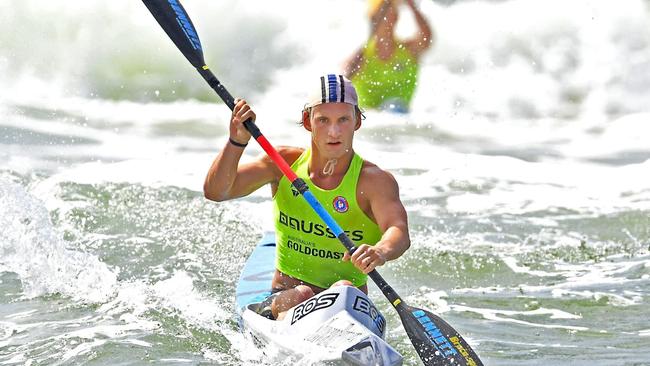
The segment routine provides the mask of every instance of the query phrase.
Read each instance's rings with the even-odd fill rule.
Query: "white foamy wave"
[[[522,214],[558,208],[603,214],[618,212],[624,207],[636,210],[647,210],[650,206],[650,201],[645,177],[650,161],[640,164],[633,164],[617,167],[571,161],[557,162],[528,162],[504,156],[490,156],[439,152],[436,160],[421,159],[417,162],[408,163],[409,167],[422,169],[424,173],[416,175],[400,177],[400,183],[405,188],[401,191],[408,197],[444,197],[454,193],[446,199],[444,209],[456,213],[472,213],[477,215],[506,214]],[[456,192],[460,189],[467,191],[462,194]],[[426,211],[436,207],[422,207]]]
[[[20,80],[31,77],[46,79],[48,84],[56,84],[59,94],[100,95],[110,98],[126,98],[153,100],[212,94],[208,87],[197,81],[197,77],[140,1],[111,3],[90,0],[74,6],[67,4],[47,5],[37,0],[27,0],[14,3],[0,3],[0,31],[8,35],[1,46],[0,68],[13,72],[3,72],[0,81],[20,85]],[[279,16],[284,9],[266,1],[254,1],[256,5],[238,6],[236,2],[184,2],[198,30],[204,47],[206,60],[218,75],[228,74],[227,80],[238,85],[239,89],[251,94],[268,84],[272,69],[284,67],[295,62],[299,55],[292,40],[281,37],[285,24],[291,18]],[[125,87],[138,83],[138,88]],[[220,15],[218,21],[214,21],[215,15]],[[51,19],[62,20],[55,23]]]
[[[0,328],[5,324],[15,334],[30,334],[34,332],[40,333],[44,329],[60,329],[65,331],[45,339],[38,338],[32,339],[28,336],[22,336],[28,340],[21,342],[16,342],[15,337],[3,342],[0,338],[0,347],[13,343],[14,348],[13,353],[14,360],[24,360],[27,365],[34,362],[31,351],[45,345],[57,345],[54,354],[48,355],[49,359],[62,360],[63,364],[70,363],[73,358],[87,354],[107,343],[120,343],[137,345],[141,347],[151,347],[151,344],[134,338],[141,336],[143,330],[149,332],[159,327],[157,323],[139,319],[135,321],[120,318],[120,322],[115,324],[112,318],[100,315],[96,316],[87,316],[71,319],[29,322],[30,318],[28,317],[18,324],[8,323],[0,323]],[[26,314],[18,313],[7,317],[12,319],[23,318]]]
[[[615,2],[604,0],[586,2],[577,0],[563,2],[560,11],[541,2],[524,0],[495,2],[459,2],[451,6],[443,6],[431,1],[422,1],[420,5],[436,34],[434,47],[423,58],[418,90],[413,105],[414,112],[432,112],[447,119],[461,112],[501,119],[536,118],[547,116],[602,122],[610,115],[618,116],[647,110],[650,62],[647,3],[642,0]],[[7,70],[0,81],[19,87],[32,77],[43,79],[58,94],[94,95],[143,100],[186,98],[210,95],[211,91],[196,76],[141,3],[86,1],[83,6],[45,6],[37,0],[0,4],[0,30],[9,35],[2,47],[0,70]],[[246,7],[234,1],[217,2],[201,1],[185,3],[202,40],[207,62],[235,95],[260,95],[271,103],[298,103],[297,91],[307,77],[341,69],[344,60],[367,39],[369,29],[363,2],[339,0],[322,3],[288,2],[285,7],[264,0],[251,0]],[[398,33],[408,35],[414,27],[411,16],[403,16],[398,25]],[[42,89],[29,87],[24,94]],[[48,22],[48,19],[63,19],[59,22]]]
[[[628,291],[624,292],[626,296],[603,292],[595,291],[574,291],[559,289],[554,289],[552,292],[552,296],[556,298],[561,298],[566,297],[577,298],[592,299],[596,301],[603,299],[607,300],[611,305],[618,306],[629,306],[642,303],[643,297],[641,294]]]
[[[644,330],[640,330],[639,332],[639,336],[646,337],[650,337],[650,329],[646,329]]]
[[[14,325],[14,324],[7,322],[2,321],[4,322],[0,322],[0,342],[5,340],[12,336],[15,330]]]
[[[627,261],[616,261],[610,257],[610,261],[606,261],[594,263],[587,262],[578,264],[566,263],[556,263],[552,264],[553,269],[540,272],[545,275],[552,274],[564,279],[564,281],[557,281],[552,285],[533,286],[521,285],[522,290],[533,292],[547,291],[555,289],[564,290],[588,288],[602,286],[614,286],[619,287],[625,284],[644,283],[648,282],[647,279],[639,278],[627,278],[626,274],[632,269],[642,266],[650,260],[645,258]],[[539,275],[538,271],[533,271],[527,270],[525,266],[519,265],[512,270],[531,275]],[[637,295],[630,295],[628,300],[621,302],[626,305],[628,302],[637,303],[643,300]],[[506,261],[506,264],[511,265],[511,261]]]
[[[259,344],[259,340],[253,338],[254,336],[249,333],[227,329],[221,331],[231,344],[231,348],[237,356],[235,363],[245,366],[270,366],[280,364],[295,364],[292,362],[286,363],[277,361],[280,359],[281,349],[270,344]],[[209,359],[225,363],[231,361],[232,356],[219,354],[206,350],[204,355]],[[294,361],[286,359],[282,361]]]
[[[516,317],[527,317],[538,318],[542,316],[546,316],[550,319],[556,320],[559,319],[572,320],[581,319],[582,317],[577,315],[565,312],[561,310],[555,309],[539,308],[534,310],[520,311],[492,309],[480,308],[458,305],[452,305],[453,310],[461,312],[465,311],[478,314],[489,320],[500,322],[505,322],[514,323],[527,326],[554,329],[561,329],[585,331],[590,329],[586,327],[560,324],[554,324],[540,323],[518,319]]]
[[[115,297],[110,301],[105,303],[99,308],[98,312],[114,316],[118,316],[127,323],[138,323],[143,321],[148,324],[145,313],[151,310],[161,310],[173,312],[190,324],[207,329],[218,329],[219,325],[217,323],[229,318],[230,314],[215,300],[197,290],[190,275],[182,270],[173,274],[170,278],[156,282],[152,285],[140,281],[126,282],[122,283]]]
[[[118,276],[94,255],[69,249],[67,244],[52,225],[49,215],[42,202],[33,196],[18,184],[0,179],[0,225],[3,229],[0,233],[0,271],[14,272],[20,276],[26,297],[34,297],[49,294],[59,293],[79,301],[90,302],[101,302],[112,296]]]
[[[647,2],[640,0],[617,2],[600,0],[596,1],[563,1],[560,10],[539,1],[461,2],[449,7],[437,6],[423,2],[422,7],[430,14],[437,37],[433,50],[426,55],[414,108],[440,112],[444,115],[455,115],[459,110],[495,118],[535,118],[549,116],[605,120],[608,114],[623,114],[647,110],[650,61],[647,50],[650,46]]]
[[[435,291],[425,286],[423,286],[418,289],[417,293],[412,294],[406,297],[407,301],[415,304],[423,302],[427,304],[432,304],[434,308],[434,312],[439,313],[443,313],[452,310],[448,303],[444,298],[449,297],[445,291]]]
[[[535,327],[575,330],[587,330],[588,328],[579,326],[543,323],[521,320],[520,317],[528,317],[538,319],[545,316],[549,319],[556,320],[560,319],[565,320],[574,320],[581,319],[581,316],[573,314],[557,309],[538,308],[533,310],[526,310],[522,311],[480,308],[454,304],[449,304],[444,298],[449,296],[443,291],[432,290],[422,286],[416,294],[411,295],[407,298],[410,303],[416,304],[424,300],[428,304],[433,304],[435,308],[433,312],[440,313],[444,313],[449,311],[464,312],[470,312],[478,314],[489,320],[514,323]],[[458,292],[465,292],[461,290]]]
[[[214,328],[215,322],[221,321],[230,318],[230,313],[223,309],[221,305],[201,294],[195,289],[192,278],[185,272],[179,271],[174,274],[171,278],[157,283],[153,286],[153,290],[156,296],[160,299],[160,303],[164,308],[173,309],[177,311],[187,320],[191,323],[208,328]]]

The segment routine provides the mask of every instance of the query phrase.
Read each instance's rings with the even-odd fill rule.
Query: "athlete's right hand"
[[[247,104],[246,100],[237,98],[235,101],[235,105],[232,114],[230,124],[230,138],[236,142],[242,144],[246,144],[250,140],[251,136],[242,123],[250,118],[254,122],[256,118],[256,114],[252,111],[251,107]]]

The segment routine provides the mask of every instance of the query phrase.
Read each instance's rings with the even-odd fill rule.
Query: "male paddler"
[[[231,118],[229,139],[210,167],[204,186],[205,197],[216,202],[245,196],[267,184],[271,185],[273,199],[277,249],[275,274],[272,281],[272,295],[269,302],[273,318],[281,318],[292,307],[329,287],[337,285],[353,285],[367,293],[367,273],[389,261],[400,257],[410,246],[406,211],[399,197],[398,184],[391,174],[357,155],[353,148],[354,132],[361,127],[362,116],[355,88],[349,80],[340,75],[329,74],[314,80],[311,89],[315,94],[303,108],[301,125],[312,134],[310,148],[280,147],[278,151],[324,207],[347,233],[357,247],[352,257],[266,154],[251,163],[240,164],[240,158],[251,137],[242,124],[249,118],[255,120],[256,115],[245,100],[237,99]]]

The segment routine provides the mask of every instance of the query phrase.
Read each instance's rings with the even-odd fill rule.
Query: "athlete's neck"
[[[395,24],[392,24],[389,20],[384,20],[378,23],[373,33],[377,40],[383,39],[386,40],[392,40],[396,37],[394,36],[395,32]]]
[[[318,150],[312,147],[311,159],[309,163],[309,170],[311,178],[327,180],[331,178],[337,179],[345,175],[349,167],[354,155],[353,149],[351,149],[342,156],[338,157],[325,156],[319,153]]]
[[[395,40],[390,32],[385,34],[381,33],[377,33],[374,38],[375,42],[376,51],[380,58],[385,60],[391,57],[397,44],[396,40]]]

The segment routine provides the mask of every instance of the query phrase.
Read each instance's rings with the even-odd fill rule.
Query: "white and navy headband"
[[[320,85],[317,92],[312,96],[306,106],[306,108],[325,103],[346,103],[354,106],[358,106],[358,99],[356,91],[351,81],[341,75],[332,74],[328,74],[320,77]]]

